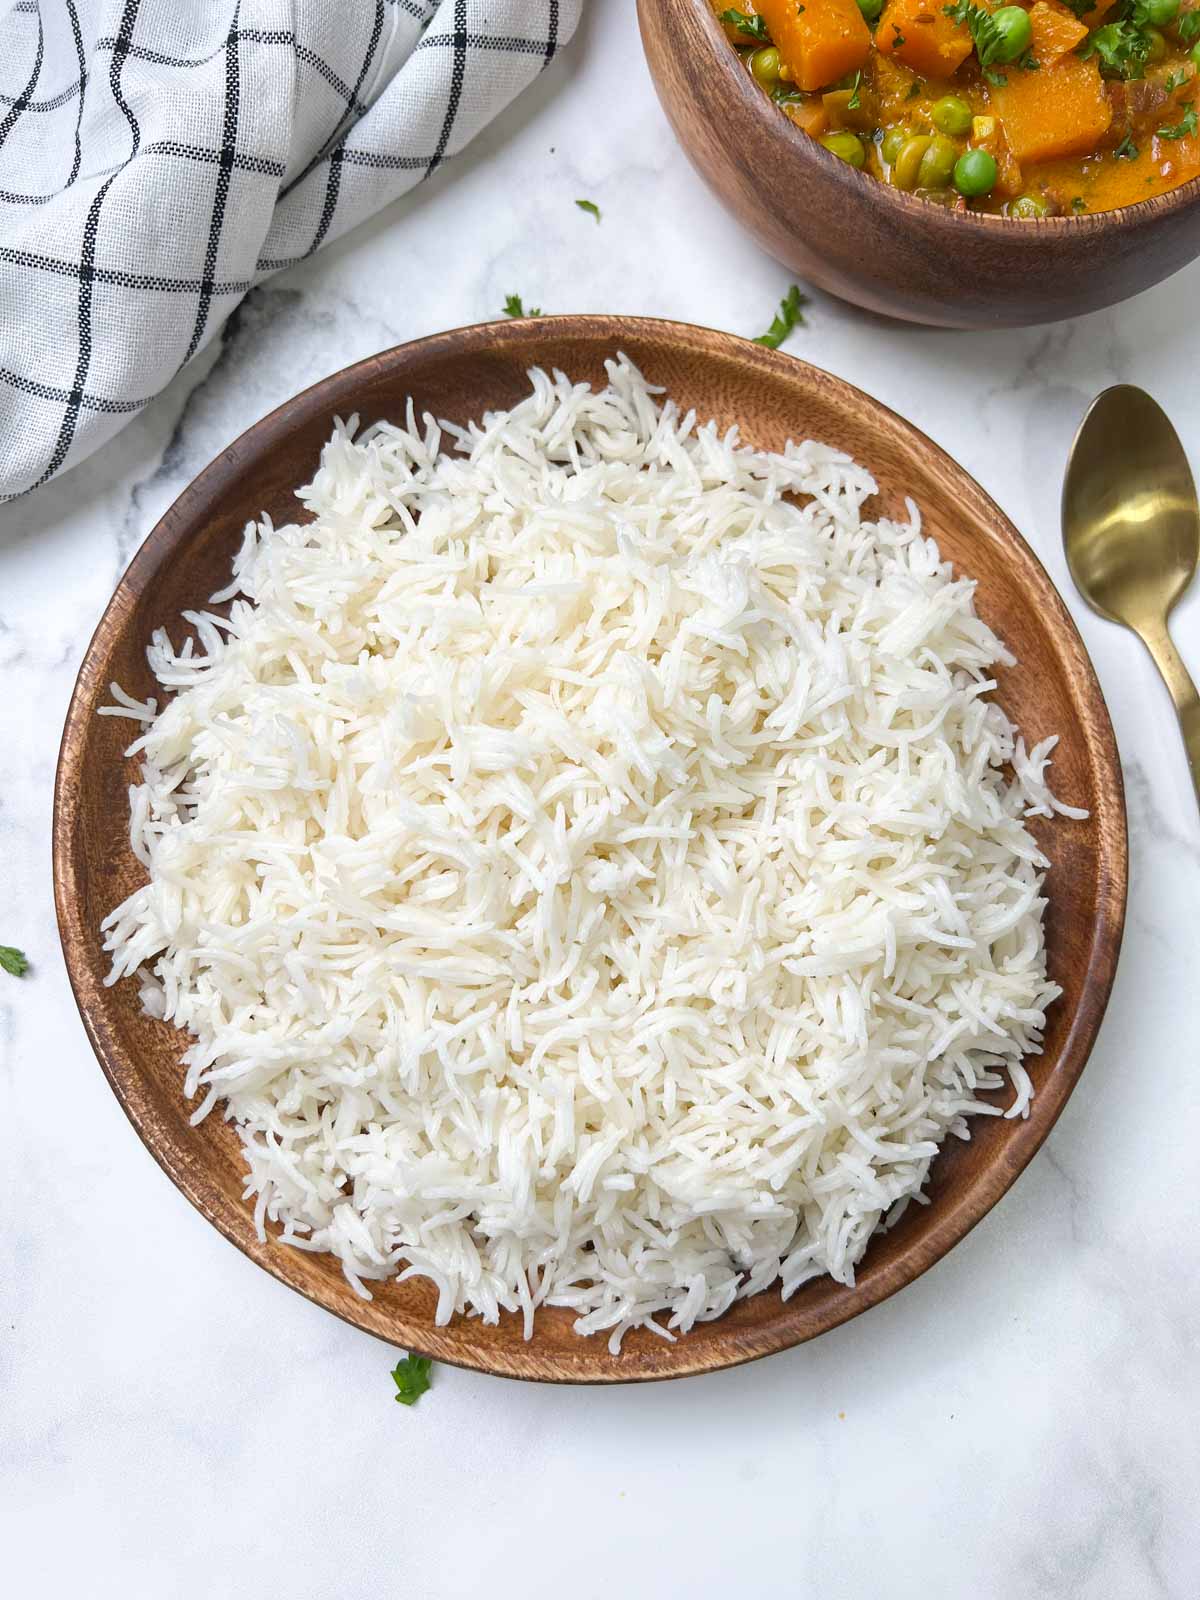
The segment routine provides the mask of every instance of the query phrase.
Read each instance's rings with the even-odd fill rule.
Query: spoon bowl
[[[1072,575],[1084,599],[1103,616],[1136,630],[1146,618],[1167,615],[1194,576],[1200,551],[1200,516],[1195,485],[1186,455],[1170,420],[1148,393],[1132,385],[1118,385],[1103,392],[1092,405],[1080,429],[1071,456],[1064,499],[1064,528],[1069,530],[1065,548]]]
[[[1131,629],[1142,639],[1164,678],[1176,707],[1199,803],[1200,799],[1200,697],[1167,631],[1170,612],[1194,577],[1200,553],[1200,506],[1187,455],[1168,417],[1148,393],[1134,386],[1118,385],[1103,392],[1090,407],[1074,440],[1064,484],[1062,515],[1065,551],[1072,576],[1083,598],[1099,614]]]

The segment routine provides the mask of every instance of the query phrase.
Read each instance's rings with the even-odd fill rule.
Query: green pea
[[[1167,26],[1175,21],[1180,9],[1180,0],[1142,0],[1142,6],[1147,22],[1159,28]]]
[[[993,55],[994,60],[1004,63],[1016,61],[1030,46],[1032,41],[1032,29],[1028,13],[1018,5],[1003,6],[992,15],[992,20],[998,36],[998,43]]]
[[[969,131],[972,121],[972,112],[969,104],[957,96],[947,95],[938,100],[932,107],[930,115],[935,127],[945,134],[953,136],[962,136]]]
[[[1147,53],[1146,60],[1151,63],[1157,63],[1164,59],[1168,50],[1168,44],[1164,34],[1156,27],[1150,26],[1144,29],[1144,34],[1147,45]]]
[[[931,135],[915,135],[908,138],[901,148],[892,166],[891,177],[893,184],[902,190],[911,191],[917,186],[921,162],[933,141]]]
[[[778,49],[772,46],[756,50],[750,57],[750,70],[755,79],[764,87],[769,89],[778,83],[780,77],[781,61]]]
[[[882,12],[884,0],[857,0],[858,7],[864,19],[869,23],[874,22]]]
[[[862,168],[865,163],[865,152],[861,141],[854,133],[844,130],[825,134],[819,141],[824,147],[840,159],[857,168]]]
[[[922,157],[918,170],[917,188],[942,189],[950,184],[956,163],[958,152],[956,145],[947,138],[939,136],[933,139]]]
[[[880,153],[883,160],[889,167],[894,164],[904,144],[911,137],[911,130],[902,126],[894,126],[887,129],[883,136],[880,147]]]
[[[996,181],[997,167],[994,158],[986,151],[979,149],[969,149],[958,158],[953,169],[953,181],[959,192],[966,197],[980,197],[990,193]]]
[[[1024,194],[1012,202],[1008,209],[1008,213],[1010,217],[1029,220],[1046,216],[1049,208],[1041,197],[1031,194]]]

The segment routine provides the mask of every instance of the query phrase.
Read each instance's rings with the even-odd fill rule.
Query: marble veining
[[[674,317],[755,335],[790,280],[719,211],[675,145],[641,63],[632,0],[593,7],[568,55],[452,169],[347,239],[249,295],[216,344],[95,459],[0,513],[0,940],[25,946],[35,966],[27,982],[0,981],[0,1441],[0,1542],[13,1592],[82,1597],[453,1596],[774,1595],[907,1600],[1191,1600],[1200,1590],[1195,1224],[1200,824],[1168,701],[1137,641],[1088,613],[1072,591],[1059,545],[1058,498],[1067,445],[1091,396],[1114,380],[1144,384],[1167,406],[1200,467],[1195,319],[1200,263],[1130,304],[1048,329],[966,335],[887,325],[818,294],[788,348],[879,396],[938,439],[998,499],[1037,549],[1080,624],[1108,697],[1125,765],[1131,829],[1130,921],[1114,998],[1093,1060],[1045,1150],[1002,1204],[940,1266],[891,1302],[806,1348],[700,1382],[606,1392],[556,1391],[439,1369],[434,1390],[411,1412],[392,1404],[389,1349],[328,1317],[257,1271],[192,1211],[143,1152],[96,1067],[73,1007],[56,940],[49,877],[50,796],[59,730],[79,657],[122,568],[156,519],[207,460],[257,417],[312,380],[389,344],[498,314],[509,291],[550,311],[608,310]],[[1175,616],[1179,646],[1200,671],[1200,600],[1190,595]],[[573,204],[580,197],[602,207],[601,226]]]

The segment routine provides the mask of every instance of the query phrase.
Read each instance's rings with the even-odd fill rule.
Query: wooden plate
[[[57,774],[54,822],[54,888],[64,952],[85,1027],[114,1091],[148,1149],[191,1202],[239,1248],[285,1283],[364,1330],[440,1360],[508,1376],[560,1381],[609,1382],[673,1377],[726,1367],[787,1348],[843,1322],[910,1282],[952,1248],[1012,1184],[1053,1125],[1085,1064],[1109,995],[1120,943],[1126,886],[1126,833],[1120,768],[1105,704],[1079,635],[1044,570],[996,504],[929,439],[863,393],[808,365],[724,334],[668,322],[581,315],[472,327],[401,346],[336,374],[281,406],[228,447],[177,500],[133,558],[89,645],[70,704]],[[871,468],[880,484],[881,509],[901,510],[905,493],[914,496],[945,554],[979,581],[978,608],[1016,651],[1020,665],[1003,674],[999,698],[1029,738],[1062,733],[1053,773],[1058,793],[1091,811],[1089,821],[1055,826],[1047,924],[1050,971],[1066,991],[1051,1013],[1045,1053],[1032,1070],[1038,1091],[1028,1120],[976,1119],[969,1144],[953,1140],[934,1166],[929,1207],[912,1207],[894,1230],[872,1241],[852,1290],[825,1280],[810,1283],[785,1304],[769,1289],[670,1345],[642,1331],[627,1336],[621,1358],[610,1357],[603,1338],[580,1338],[567,1311],[543,1311],[530,1344],[513,1316],[490,1328],[466,1317],[436,1328],[433,1290],[421,1281],[380,1286],[369,1303],[355,1297],[334,1259],[258,1241],[243,1193],[243,1165],[237,1135],[216,1113],[193,1129],[182,1093],[181,1035],[141,1014],[133,982],[106,989],[98,924],[144,877],[128,846],[126,788],[137,768],[122,756],[133,724],[95,715],[114,680],[138,697],[156,691],[144,658],[147,641],[160,624],[180,636],[179,614],[223,585],[245,522],[265,509],[277,522],[297,519],[293,488],[309,480],[335,414],[371,420],[400,416],[406,399],[459,423],[523,397],[528,365],[558,366],[575,378],[603,382],[603,360],[621,349],[677,400],[769,449],[808,435],[846,449]]]

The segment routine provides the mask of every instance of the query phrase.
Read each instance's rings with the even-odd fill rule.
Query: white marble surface
[[[943,1264],[891,1302],[812,1345],[738,1371],[682,1384],[601,1392],[541,1389],[441,1368],[434,1391],[412,1412],[392,1404],[389,1349],[313,1308],[243,1259],[192,1211],[144,1152],[97,1070],[71,1000],[54,930],[48,862],[51,785],[61,720],[84,644],[129,555],[164,508],[215,451],[280,399],[351,360],[401,340],[495,315],[510,290],[550,310],[660,314],[755,335],[789,280],[718,211],[674,144],[641,63],[631,0],[595,9],[570,53],[459,166],[363,231],[252,294],[221,348],[185,374],[100,457],[0,514],[0,937],[27,948],[35,968],[24,984],[0,980],[0,1438],[0,1545],[7,1592],[68,1596],[461,1597],[806,1595],[828,1600],[1026,1600],[1189,1600],[1200,1591],[1196,1201],[1200,987],[1196,983],[1200,826],[1166,697],[1135,640],[1087,614],[1070,590],[1057,538],[1058,489],[1069,439],[1090,396],[1117,379],[1145,384],[1169,407],[1200,466],[1196,322],[1200,264],[1119,310],[1028,333],[946,334],[886,325],[819,295],[791,350],[855,382],[911,417],[977,475],[1024,530],[1063,589],[1092,651],[1114,718],[1128,779],[1133,877],[1125,953],[1098,1049],[1048,1146],[1010,1195]],[[1178,612],[1177,640],[1200,669],[1200,600]],[[604,208],[600,228],[572,204],[583,195]]]

